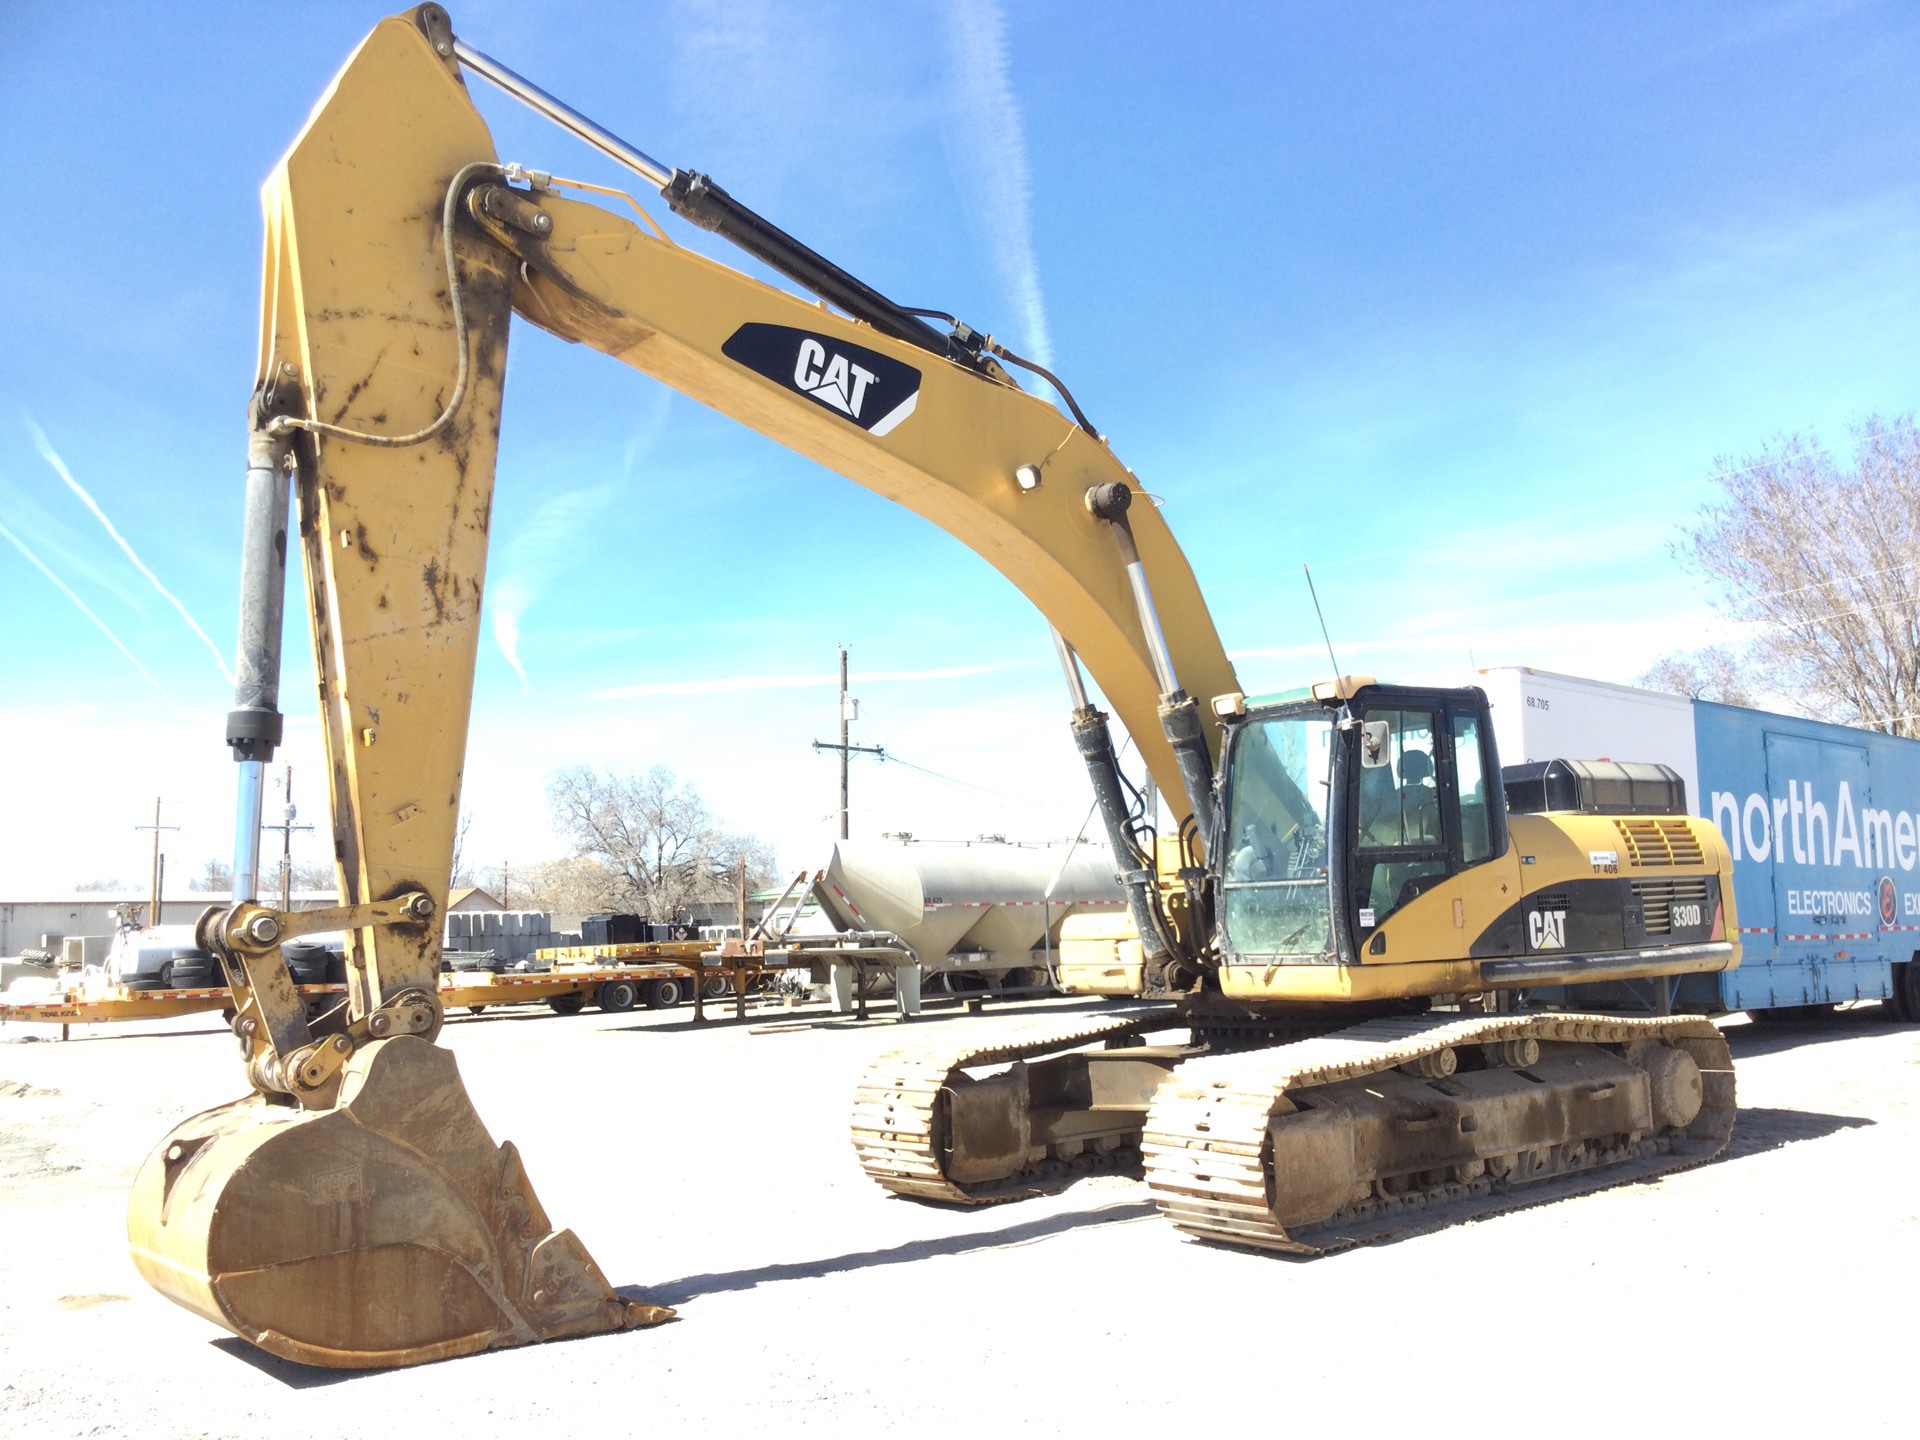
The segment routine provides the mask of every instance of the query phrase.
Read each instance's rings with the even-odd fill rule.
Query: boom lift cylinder
[[[1118,876],[1127,894],[1130,913],[1148,969],[1163,972],[1176,953],[1161,913],[1153,858],[1144,852],[1129,824],[1130,807],[1125,794],[1106,714],[1090,703],[1076,654],[1056,628],[1052,633],[1073,702],[1072,733],[1086,769],[1116,862],[1126,867]]]
[[[1212,755],[1197,704],[1178,682],[1142,560],[1127,517],[1132,491],[1123,482],[1093,486],[1086,493],[1087,510],[1111,528],[1125,569],[1160,691],[1159,719],[1173,751],[1194,820],[1203,839],[1211,844],[1214,828]]]

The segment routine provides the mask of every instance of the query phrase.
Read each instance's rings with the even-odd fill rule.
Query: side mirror
[[[1387,766],[1390,762],[1389,740],[1391,731],[1390,721],[1382,720],[1366,720],[1362,724],[1360,751],[1363,768],[1372,769]]]

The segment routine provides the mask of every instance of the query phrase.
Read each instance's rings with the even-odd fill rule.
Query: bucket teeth
[[[365,1368],[419,1363],[498,1347],[657,1324],[674,1312],[618,1295],[573,1233],[552,1228],[513,1144],[495,1145],[471,1104],[450,1053],[416,1037],[398,1037],[366,1045],[347,1062],[338,1104],[327,1111],[303,1111],[255,1097],[194,1116],[160,1143],[136,1178],[129,1214],[130,1249],[142,1275],[167,1297],[283,1358],[327,1368]]]

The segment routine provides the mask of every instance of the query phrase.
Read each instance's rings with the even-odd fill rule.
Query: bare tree
[[[298,891],[333,891],[337,889],[338,879],[334,864],[330,861],[322,862],[295,862],[292,867],[289,887]]]
[[[595,859],[577,857],[535,863],[517,872],[527,893],[530,907],[558,916],[577,916],[620,909],[628,903],[628,891],[618,873]]]
[[[233,873],[230,865],[217,859],[209,859],[206,863],[202,874],[189,882],[189,890],[196,892],[230,893],[233,882]]]
[[[93,893],[123,891],[128,888],[119,878],[96,878],[78,883],[75,887],[76,893]]]
[[[453,887],[473,886],[474,881],[464,865],[464,854],[472,816],[463,806],[458,815],[453,847],[450,883]]]
[[[1673,654],[1663,658],[1638,678],[1638,683],[1646,687],[1698,699],[1739,706],[1755,705],[1746,674],[1746,662],[1728,646],[1712,646],[1698,651]]]
[[[1853,460],[1846,466],[1811,440],[1792,436],[1741,461],[1717,461],[1723,499],[1708,506],[1677,552],[1719,585],[1728,612],[1760,627],[1754,650],[1757,676],[1768,690],[1797,697],[1812,714],[1897,734],[1920,735],[1920,439],[1910,415],[1888,422],[1871,415],[1854,428]]]
[[[549,779],[548,796],[555,829],[571,842],[575,858],[594,861],[605,869],[615,889],[615,902],[659,919],[668,919],[679,906],[729,897],[738,861],[747,860],[750,886],[764,885],[771,877],[773,856],[770,847],[755,837],[727,833],[713,817],[691,784],[683,784],[667,766],[656,765],[643,776],[598,771],[581,765],[557,772]]]

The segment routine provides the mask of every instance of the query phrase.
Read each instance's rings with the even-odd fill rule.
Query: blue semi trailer
[[[1488,692],[1499,750],[1505,765],[1565,758],[1656,762],[1671,766],[1686,782],[1689,808],[1717,824],[1733,856],[1735,912],[1743,956],[1736,971],[1683,977],[1664,995],[1652,981],[1567,992],[1567,1003],[1605,1009],[1660,1008],[1711,1014],[1744,1010],[1764,1019],[1807,1016],[1814,1009],[1860,1000],[1888,1000],[1905,1020],[1920,1020],[1920,740],[1516,667],[1480,671],[1474,679]]]

